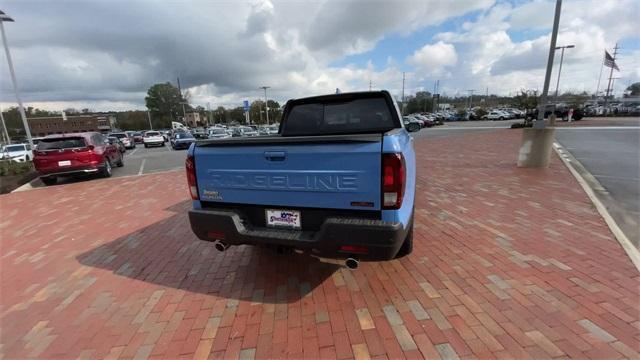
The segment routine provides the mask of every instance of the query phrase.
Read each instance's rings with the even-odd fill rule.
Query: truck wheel
[[[57,182],[57,178],[55,177],[41,177],[40,179],[44,184],[48,186],[55,185]]]
[[[413,220],[412,218],[410,227],[406,237],[400,249],[396,255],[395,258],[400,258],[408,255],[412,253],[413,249]]]

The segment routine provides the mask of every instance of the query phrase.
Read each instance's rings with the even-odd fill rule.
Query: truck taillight
[[[387,154],[383,154],[382,161],[382,180],[383,202],[383,209],[399,209],[402,204],[405,187],[406,173],[405,163],[402,154],[396,153],[391,153]]]
[[[199,198],[197,185],[196,176],[195,164],[193,156],[188,156],[185,162],[186,172],[189,189],[192,200],[198,200]]]

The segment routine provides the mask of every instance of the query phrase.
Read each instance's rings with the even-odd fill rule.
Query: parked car
[[[213,127],[208,130],[208,138],[211,139],[224,139],[232,137],[225,128],[217,127]]]
[[[403,116],[403,123],[406,130],[410,132],[415,132],[420,130],[421,128],[421,124],[415,119],[411,117],[407,116]]]
[[[490,120],[502,120],[509,119],[510,115],[506,114],[503,112],[495,110],[492,110],[482,117],[483,119]]]
[[[232,245],[269,245],[306,251],[316,256],[346,258],[345,265],[356,269],[359,259],[387,260],[410,254],[413,246],[413,217],[416,171],[413,142],[404,127],[393,97],[386,91],[335,94],[288,101],[284,108],[280,136],[199,141],[189,149],[186,161],[186,171],[193,207],[189,214],[191,227],[198,239],[215,242],[215,248],[222,252]]]
[[[246,126],[238,126],[233,129],[233,137],[249,137],[258,136],[258,132],[253,129],[252,127]]]
[[[170,139],[171,147],[175,150],[184,149],[188,149],[190,145],[196,141],[196,140],[193,135],[187,132],[182,132],[177,134],[176,135]]]
[[[143,136],[141,132],[134,132],[133,135],[134,142],[135,144],[139,143],[143,143]]]
[[[123,156],[116,146],[109,143],[102,134],[95,132],[75,133],[48,136],[41,140],[34,154],[34,165],[39,174],[42,181],[45,185],[52,185],[56,183],[59,176],[73,176],[98,173],[105,177],[110,177],[112,173],[112,166],[123,167]]]
[[[126,152],[126,148],[120,139],[114,136],[108,136],[107,139],[108,140],[110,144],[117,146],[119,151],[122,153],[124,153]]]
[[[11,144],[3,146],[0,150],[0,160],[7,160],[17,162],[24,162],[33,160],[34,156],[33,152],[29,144]]]
[[[118,138],[123,145],[126,149],[132,149],[136,147],[136,145],[132,138],[131,138],[124,132],[119,132],[117,133],[112,133],[108,136],[112,136]]]
[[[145,148],[147,148],[151,146],[164,146],[165,142],[164,138],[160,132],[156,131],[146,131],[143,137],[143,141]]]

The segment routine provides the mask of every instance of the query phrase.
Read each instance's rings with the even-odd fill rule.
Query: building
[[[185,121],[184,121],[187,126],[192,128],[201,126],[205,125],[203,119],[201,119],[200,114],[196,112],[189,112],[191,113],[187,113],[185,117]]]
[[[95,115],[88,115],[66,116],[66,119],[61,116],[47,117],[29,118],[28,122],[32,135],[38,137],[54,134],[59,134],[81,132],[95,131],[105,133],[110,132],[115,123],[115,117],[111,114],[97,114]]]

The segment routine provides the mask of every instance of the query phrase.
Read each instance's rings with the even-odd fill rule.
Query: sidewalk
[[[518,169],[514,166],[521,134],[519,130],[499,130],[469,135],[416,141],[419,171],[414,252],[409,257],[385,263],[362,263],[356,272],[303,255],[284,256],[251,247],[235,247],[222,254],[192,236],[185,213],[190,206],[183,172],[74,183],[0,196],[1,273],[0,358],[50,357],[201,358],[439,358],[640,358],[640,318],[638,307],[640,276],[574,178],[555,155],[549,170]]]

